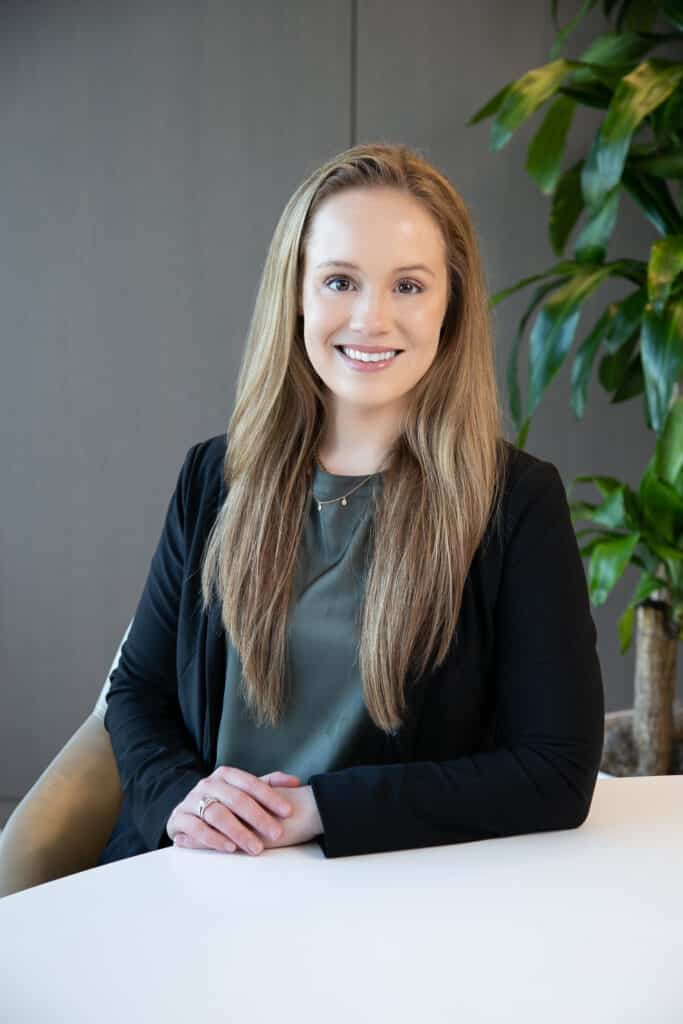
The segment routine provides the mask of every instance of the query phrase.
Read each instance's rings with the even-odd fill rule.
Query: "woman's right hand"
[[[292,806],[270,787],[297,787],[301,781],[295,776],[277,771],[258,777],[235,767],[220,766],[210,776],[201,780],[175,808],[168,819],[166,831],[171,841],[182,832],[200,847],[233,853],[238,847],[253,855],[260,854],[265,844],[255,833],[272,840],[280,838],[283,829],[278,819],[288,817],[292,810]],[[203,820],[198,817],[199,803],[204,796],[217,798],[206,809]]]

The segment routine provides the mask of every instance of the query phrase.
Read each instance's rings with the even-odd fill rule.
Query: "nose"
[[[367,289],[363,294],[359,294],[357,300],[354,304],[350,324],[350,329],[364,335],[371,335],[384,333],[391,328],[391,311],[390,298],[380,289]]]

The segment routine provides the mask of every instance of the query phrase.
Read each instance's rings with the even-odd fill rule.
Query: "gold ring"
[[[204,797],[200,800],[198,812],[198,815],[201,820],[205,820],[205,812],[209,805],[214,802],[219,802],[216,798],[208,796],[210,797]]]

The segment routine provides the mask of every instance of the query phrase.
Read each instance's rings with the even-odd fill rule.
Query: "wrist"
[[[311,827],[314,835],[324,834],[324,829],[318,808],[313,788],[309,786]]]

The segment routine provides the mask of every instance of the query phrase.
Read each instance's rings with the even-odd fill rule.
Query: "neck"
[[[336,406],[330,410],[318,452],[318,457],[327,472],[338,475],[369,475],[380,471],[384,466],[389,449],[397,437],[399,427],[395,413],[387,416],[387,410],[377,410],[341,409]]]

